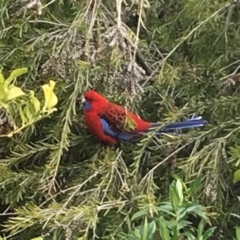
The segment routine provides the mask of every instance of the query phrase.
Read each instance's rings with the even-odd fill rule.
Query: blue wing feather
[[[106,120],[102,118],[100,120],[102,124],[103,129],[105,133],[117,139],[124,141],[129,141],[133,138],[136,137],[136,134],[134,134],[123,132],[117,132],[110,128],[110,126]]]

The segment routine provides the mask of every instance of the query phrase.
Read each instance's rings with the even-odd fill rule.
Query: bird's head
[[[108,100],[104,97],[95,91],[94,90],[90,90],[86,92],[85,92],[82,99],[83,107],[84,110],[87,111],[93,110],[98,112],[102,110],[106,105],[108,102]]]

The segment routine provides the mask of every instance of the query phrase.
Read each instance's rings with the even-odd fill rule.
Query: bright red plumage
[[[106,134],[104,132],[101,124],[99,115],[97,113],[90,111],[84,111],[84,115],[86,124],[90,132],[94,135],[101,141],[102,141],[110,145],[115,145],[113,144],[117,143],[117,140]]]
[[[147,130],[151,127],[150,123],[143,120],[139,117],[121,106],[110,102],[104,97],[95,91],[92,90],[85,93],[84,96],[85,100],[89,103],[90,108],[84,110],[84,115],[86,124],[91,133],[95,135],[98,139],[111,145],[116,144],[117,140],[108,135],[105,134],[103,130],[101,125],[100,118],[106,119],[111,126],[116,130],[121,131],[136,132],[142,132]],[[130,120],[131,130],[129,128],[126,124]]]

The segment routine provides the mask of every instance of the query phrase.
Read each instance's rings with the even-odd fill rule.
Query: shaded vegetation
[[[240,131],[239,113],[240,45],[239,23],[240,1],[220,0],[156,0],[120,1],[31,0],[19,1],[6,0],[0,2],[0,64],[5,78],[14,69],[26,67],[28,72],[16,79],[15,84],[24,91],[33,90],[41,100],[41,86],[53,79],[56,83],[54,91],[58,98],[57,110],[47,117],[33,123],[11,137],[0,137],[0,210],[1,236],[7,239],[29,239],[40,236],[44,239],[214,239],[240,239],[239,220],[239,197]],[[209,125],[182,135],[157,138],[150,135],[137,145],[123,143],[115,147],[108,147],[97,141],[86,129],[83,119],[81,105],[81,94],[89,88],[95,88],[113,102],[120,103],[144,118],[153,121],[169,122],[184,119],[196,114],[209,121]]]

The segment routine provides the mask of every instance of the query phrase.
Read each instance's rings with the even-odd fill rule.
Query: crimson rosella
[[[90,132],[94,135],[101,141],[106,143],[112,145],[120,141],[134,141],[140,136],[152,130],[163,125],[162,123],[154,123],[146,121],[140,118],[140,117],[121,106],[110,102],[103,96],[93,90],[85,92],[82,100],[83,104],[84,116],[86,124]],[[206,120],[202,120],[201,116],[195,117],[182,122],[177,122],[168,124],[161,129],[156,132],[157,135],[168,133],[181,129],[185,129],[204,126],[208,123]],[[128,121],[131,124],[127,124]]]

